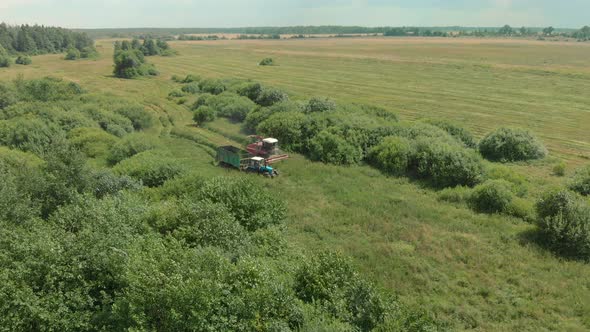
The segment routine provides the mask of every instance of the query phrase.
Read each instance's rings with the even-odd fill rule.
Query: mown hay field
[[[190,41],[170,43],[180,54],[174,57],[149,57],[161,73],[159,77],[128,80],[112,78],[112,40],[100,40],[97,47],[102,56],[96,60],[65,61],[62,54],[33,57],[32,66],[16,66],[0,71],[2,81],[22,75],[29,78],[51,75],[78,82],[85,89],[136,99],[158,114],[168,114],[175,120],[171,132],[155,131],[175,155],[180,156],[193,171],[204,175],[221,174],[236,175],[234,171],[215,167],[212,158],[193,143],[207,141],[211,144],[240,144],[231,138],[242,135],[240,126],[220,118],[203,129],[192,126],[191,113],[184,107],[166,99],[169,92],[179,87],[169,79],[173,75],[197,74],[206,77],[230,77],[247,78],[284,89],[296,100],[318,95],[331,97],[338,102],[356,102],[382,106],[395,111],[405,121],[429,116],[451,119],[471,130],[479,137],[499,126],[510,125],[528,128],[542,139],[554,157],[565,160],[569,174],[574,167],[589,162],[590,143],[590,44],[577,43],[474,39],[362,38],[297,40]],[[478,214],[466,208],[438,201],[436,192],[410,180],[391,178],[368,166],[344,167],[311,162],[298,154],[280,165],[281,176],[275,180],[257,179],[287,201],[289,209],[288,235],[292,241],[309,249],[335,249],[352,256],[360,269],[382,287],[396,292],[405,303],[422,307],[450,325],[455,330],[505,331],[509,330],[536,331],[548,330],[583,331],[590,329],[590,266],[586,263],[558,258],[534,242],[534,225],[510,217]],[[510,168],[526,176],[534,193],[563,180],[551,176],[551,165],[555,159],[540,162],[512,164]],[[257,66],[264,57],[273,57],[277,66]]]

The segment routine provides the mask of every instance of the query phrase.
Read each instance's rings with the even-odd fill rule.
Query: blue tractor
[[[266,163],[265,159],[261,157],[252,157],[248,159],[248,165],[246,169],[247,172],[255,172],[262,175],[271,177],[271,178],[278,175],[278,171]]]

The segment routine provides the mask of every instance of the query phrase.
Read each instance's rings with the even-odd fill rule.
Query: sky
[[[172,27],[235,27],[258,26],[328,25],[391,26],[498,26],[509,24],[513,26],[577,28],[590,24],[590,0],[382,0],[0,0],[0,20],[12,24],[33,23],[74,28]]]

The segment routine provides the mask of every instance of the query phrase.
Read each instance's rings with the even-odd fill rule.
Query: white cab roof
[[[278,140],[274,138],[266,138],[262,140],[264,141],[262,142],[270,144],[274,144],[278,142]]]
[[[256,156],[257,157],[252,157],[251,159],[255,161],[260,161],[264,160],[264,158]]]

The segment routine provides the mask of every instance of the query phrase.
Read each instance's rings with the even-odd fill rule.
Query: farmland
[[[170,42],[179,56],[149,58],[160,72],[159,77],[122,80],[112,77],[112,40],[99,40],[96,45],[100,55],[97,60],[63,61],[63,55],[34,56],[32,66],[2,69],[0,80],[11,80],[22,74],[26,79],[53,76],[76,82],[89,91],[132,99],[143,104],[156,116],[165,115],[173,120],[171,127],[157,125],[146,132],[158,138],[179,161],[193,173],[209,177],[215,175],[240,176],[231,171],[215,167],[203,144],[241,144],[237,138],[244,136],[242,127],[225,119],[218,119],[202,127],[193,126],[192,115],[185,107],[167,99],[168,92],[179,87],[169,77],[191,74],[214,78],[228,77],[250,79],[283,89],[295,100],[305,100],[312,96],[327,96],[339,103],[353,102],[385,107],[406,121],[428,117],[450,119],[471,131],[478,139],[499,126],[522,126],[535,133],[549,149],[549,157],[543,160],[508,164],[509,169],[525,178],[531,199],[537,199],[542,192],[566,180],[551,175],[554,164],[565,160],[567,173],[590,161],[590,144],[590,45],[586,43],[546,42],[499,39],[342,38],[334,39],[239,41],[231,40]],[[288,207],[287,238],[294,245],[309,249],[333,249],[352,256],[356,267],[381,287],[399,295],[403,303],[424,309],[456,330],[503,331],[508,330],[560,330],[581,331],[590,329],[590,266],[584,262],[557,257],[536,243],[532,224],[508,216],[478,214],[463,206],[440,202],[437,191],[413,180],[391,177],[367,165],[339,166],[310,161],[295,153],[291,159],[280,164],[281,176],[275,180],[254,179],[286,202]],[[264,57],[272,57],[278,65],[265,67],[256,65]],[[98,157],[90,162],[102,167],[107,163]]]

